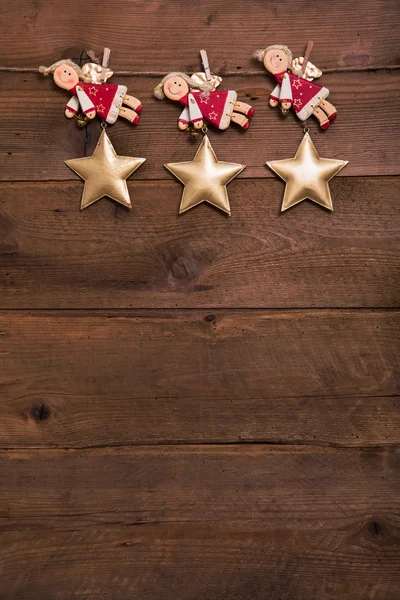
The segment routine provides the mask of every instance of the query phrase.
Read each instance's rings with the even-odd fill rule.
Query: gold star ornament
[[[226,186],[235,177],[245,168],[245,165],[233,163],[221,162],[217,160],[215,153],[207,136],[205,135],[198,149],[193,161],[167,164],[165,166],[176,178],[184,184],[184,188],[179,209],[180,214],[205,201],[220,209],[230,215],[230,206]]]
[[[81,210],[86,208],[98,200],[106,196],[129,208],[132,207],[127,186],[126,179],[135,171],[136,171],[145,160],[145,158],[127,157],[117,155],[111,142],[104,129],[103,129],[93,155],[89,157],[68,160],[64,162],[85,181],[81,202]]]
[[[281,211],[287,210],[305,199],[309,199],[332,211],[333,209],[332,201],[328,182],[348,163],[348,161],[320,158],[308,132],[306,132],[294,158],[267,162],[268,166],[283,179],[286,183],[283,201]]]

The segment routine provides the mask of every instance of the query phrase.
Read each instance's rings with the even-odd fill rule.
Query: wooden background
[[[400,596],[400,442],[398,273],[399,245],[400,6],[398,0],[322,3],[303,1],[123,0],[89,6],[77,1],[5,0],[1,4],[1,43],[0,326],[0,598],[8,600],[398,600]],[[82,183],[62,161],[92,153],[100,126],[92,122],[86,134],[62,116],[67,95],[37,73],[37,67],[68,57],[78,60],[83,49],[111,47],[112,68],[145,105],[138,129],[121,120],[108,132],[119,154],[147,156],[146,164],[128,182],[134,208],[130,212],[106,199],[79,213]],[[218,158],[249,165],[229,187],[232,218],[204,204],[178,217],[181,186],[163,169],[163,163],[191,159],[197,146],[176,129],[177,106],[152,99],[152,89],[166,71],[200,69],[198,49],[207,48],[213,70],[224,75],[224,87],[235,89],[257,109],[250,131],[210,132]],[[293,156],[301,138],[301,127],[292,115],[285,120],[265,105],[273,82],[250,56],[255,49],[274,43],[287,43],[296,55],[302,53],[309,38],[315,42],[312,60],[324,70],[323,80],[339,110],[339,118],[327,133],[311,124],[311,134],[321,156],[351,161],[331,184],[335,210],[332,214],[307,201],[280,215],[283,184],[264,165],[264,161]]]

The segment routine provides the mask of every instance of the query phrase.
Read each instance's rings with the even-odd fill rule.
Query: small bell
[[[79,114],[75,114],[76,118],[77,124],[79,128],[83,128],[86,127],[89,119],[84,115]]]

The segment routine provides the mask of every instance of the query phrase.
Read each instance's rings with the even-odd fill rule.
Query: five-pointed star
[[[169,163],[164,166],[185,185],[179,210],[180,214],[202,202],[207,202],[222,210],[230,215],[230,208],[226,185],[244,169],[245,165],[223,162],[218,161],[207,135],[204,138],[198,149],[193,161],[176,163]]]
[[[109,138],[104,129],[100,137],[95,150],[92,156],[83,158],[66,160],[65,163],[83,179],[85,180],[81,203],[81,211],[103,197],[106,196],[129,208],[132,207],[126,182],[126,178],[134,172],[145,160],[145,158],[127,157],[117,155]]]
[[[308,132],[306,132],[294,158],[267,162],[267,165],[286,182],[285,191],[281,210],[284,211],[307,198],[330,210],[333,210],[332,200],[328,183],[349,161],[320,158],[317,152]]]

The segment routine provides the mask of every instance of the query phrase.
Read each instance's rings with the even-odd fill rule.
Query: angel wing
[[[222,80],[221,76],[213,75],[211,76],[211,80],[207,80],[205,73],[201,72],[197,72],[192,75],[191,78],[196,86],[209,82],[212,84],[212,90],[210,91],[214,91],[220,84]]]
[[[290,69],[294,74],[305,79],[309,81],[313,81],[313,80],[318,78],[322,75],[322,71],[309,61],[307,63],[306,69],[304,74],[302,74],[302,66],[304,62],[304,57],[299,57],[294,59],[293,60]]]
[[[109,79],[113,75],[113,71],[107,68],[105,74],[105,78],[103,81],[101,78],[102,69],[101,65],[94,63],[85,63],[81,68],[82,72],[84,73],[85,77],[90,78],[90,83],[100,84]]]

